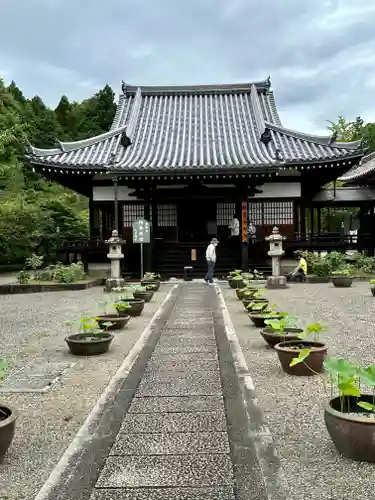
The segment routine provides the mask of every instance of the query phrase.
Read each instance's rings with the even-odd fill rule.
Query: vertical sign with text
[[[247,220],[248,214],[247,207],[247,203],[245,200],[243,203],[242,201],[241,221],[241,228],[242,242],[245,243],[248,241],[247,234],[248,221]]]

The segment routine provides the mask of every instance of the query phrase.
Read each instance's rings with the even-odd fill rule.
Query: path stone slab
[[[90,499],[91,500],[235,500],[233,489],[230,487],[208,488],[187,488],[138,488],[104,489],[96,489]]]
[[[185,345],[187,344],[182,342],[176,346],[174,346],[163,344],[158,344],[155,349],[154,352],[155,355],[162,354],[174,354],[195,353],[207,353],[211,355],[217,355],[217,349],[215,345],[200,344],[190,345]]]
[[[184,396],[182,397],[158,397],[134,398],[128,412],[133,414],[140,413],[154,413],[175,412],[179,413],[188,412],[211,412],[224,409],[224,402],[222,396]]]
[[[227,432],[202,432],[200,433],[174,433],[158,434],[154,433],[144,434],[119,434],[111,450],[110,455],[143,455],[194,454],[199,453],[208,454],[213,453],[222,454],[226,454],[230,453]]]
[[[15,369],[9,373],[1,387],[0,392],[16,391],[20,392],[25,391],[41,391],[48,388],[62,376],[63,372],[71,366],[71,363],[65,362],[48,362],[41,360],[42,361],[29,362]]]
[[[232,465],[229,456],[225,455],[182,455],[178,456],[166,455],[164,456],[155,456],[109,457],[97,483],[97,487],[117,488],[126,487],[206,487],[214,485],[219,486],[231,486],[233,479]]]
[[[165,433],[188,432],[222,432],[226,431],[226,419],[223,411],[201,413],[152,413],[140,414],[135,413],[127,414],[121,427],[120,433]]]
[[[191,337],[187,337],[178,335],[162,335],[157,346],[162,347],[171,347],[190,346],[194,347],[207,346],[211,346],[216,347],[216,343],[215,339],[213,335],[208,335],[203,332],[202,331],[202,335],[198,334]]]
[[[205,395],[222,395],[222,390],[219,372],[189,371],[184,372],[180,371],[176,372],[170,371],[159,371],[155,373],[151,372],[145,374],[136,393],[137,397],[154,396]]]
[[[210,360],[202,360],[190,359],[189,361],[183,360],[178,362],[174,361],[167,360],[163,360],[159,358],[159,359],[149,362],[146,368],[146,373],[150,372],[154,372],[162,370],[167,371],[181,372],[192,371],[219,371],[219,366],[218,361]]]
[[[178,364],[185,362],[189,362],[197,360],[198,361],[203,361],[207,360],[209,361],[218,360],[218,354],[216,349],[215,352],[210,354],[206,352],[184,353],[161,353],[153,354],[151,358],[150,357],[150,362],[154,362],[159,363],[170,361],[174,361]]]
[[[185,328],[170,326],[169,328],[165,328],[163,332],[162,338],[168,340],[171,338],[177,337],[183,339],[194,339],[198,338],[209,339],[213,340],[215,337],[214,332],[210,330],[204,325],[199,326],[194,325],[190,328]]]

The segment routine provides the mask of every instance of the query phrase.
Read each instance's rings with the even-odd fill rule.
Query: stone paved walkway
[[[233,468],[231,459],[214,328],[213,308],[217,303],[216,293],[202,284],[192,284],[183,286],[152,355],[133,400],[97,482],[91,500],[149,499],[222,500],[234,500],[233,481]]]

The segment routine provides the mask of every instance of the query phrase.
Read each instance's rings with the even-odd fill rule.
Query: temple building
[[[319,202],[323,186],[341,177],[348,171],[355,173],[364,152],[362,141],[348,143],[336,141],[334,136],[321,137],[284,128],[279,116],[270,79],[261,82],[241,84],[184,86],[131,86],[123,83],[116,114],[110,130],[104,134],[77,142],[58,142],[56,148],[47,150],[30,147],[27,157],[36,170],[46,177],[88,197],[90,210],[90,240],[81,246],[105,254],[104,241],[116,227],[127,242],[125,246],[125,264],[129,272],[139,268],[139,248],[132,244],[132,223],[142,216],[151,222],[152,240],[146,251],[147,268],[175,276],[196,257],[195,266],[203,270],[205,246],[214,235],[220,240],[218,264],[223,272],[238,265],[257,265],[265,255],[264,238],[276,224],[287,238],[286,247],[292,249],[308,243],[309,235],[321,232],[320,205],[326,201]],[[235,214],[244,226],[250,221],[256,228],[256,238],[249,244],[244,235],[234,245],[227,226]]]

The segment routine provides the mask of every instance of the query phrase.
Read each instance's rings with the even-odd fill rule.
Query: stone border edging
[[[214,314],[215,333],[217,340],[225,406],[228,423],[228,431],[237,486],[236,491],[236,498],[240,500],[249,500],[255,498],[262,500],[290,500],[287,482],[270,430],[265,420],[256,396],[254,384],[245,359],[227,307],[220,289],[217,294],[220,306],[219,311]]]
[[[69,446],[37,495],[34,500],[89,500],[98,477],[118,433],[125,415],[131,403],[147,364],[157,343],[179,294],[179,286],[175,285],[168,294],[108,385]]]
[[[98,278],[82,283],[65,283],[43,284],[27,284],[16,283],[6,284],[0,285],[0,295],[16,294],[37,293],[45,292],[64,291],[72,291],[83,290],[91,288],[95,286],[99,286],[103,284],[103,278]]]

